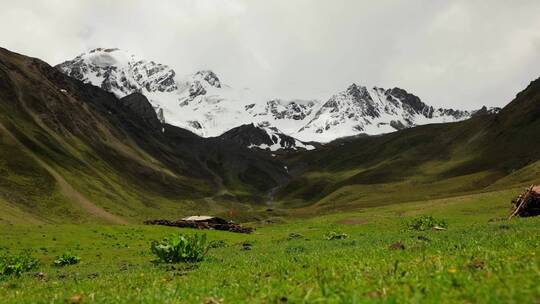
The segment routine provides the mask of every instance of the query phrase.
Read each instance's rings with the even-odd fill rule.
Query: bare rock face
[[[194,78],[197,79],[199,78],[202,79],[208,83],[212,86],[217,88],[221,88],[221,83],[219,79],[216,74],[212,71],[208,70],[201,70],[203,71],[199,71],[194,74]]]
[[[236,142],[247,147],[273,151],[282,150],[309,150],[314,148],[314,146],[300,141],[292,137],[280,132],[277,128],[262,124],[260,125],[250,124],[246,124],[230,130],[221,135],[220,138],[222,138]]]
[[[190,85],[189,90],[189,97],[192,99],[198,96],[205,95],[206,93],[206,91],[202,85],[199,81],[195,81]]]
[[[148,100],[145,96],[139,93],[133,93],[120,99],[121,102],[124,106],[143,119],[154,129],[157,130],[161,128],[162,124],[156,112]]]
[[[56,67],[66,74],[82,81],[91,83],[120,97],[139,91],[143,88],[148,91],[171,92],[177,89],[175,78],[176,73],[168,66],[151,61],[141,60],[118,49],[109,49],[97,48],[58,65]]]

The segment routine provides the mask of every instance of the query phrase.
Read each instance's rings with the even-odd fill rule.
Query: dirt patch
[[[364,217],[352,217],[354,218],[349,218],[341,220],[337,222],[338,224],[349,225],[361,225],[369,223],[369,219]]]

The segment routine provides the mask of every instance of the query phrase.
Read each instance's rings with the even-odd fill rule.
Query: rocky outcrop
[[[236,142],[244,146],[266,150],[276,151],[279,150],[285,150],[310,149],[314,148],[313,146],[302,142],[290,136],[281,133],[278,129],[269,126],[250,124],[246,124],[230,130],[221,135],[220,138],[222,138]]]
[[[133,93],[120,99],[122,105],[146,121],[151,128],[157,130],[161,130],[162,123],[158,117],[156,112],[146,97],[140,93]]]

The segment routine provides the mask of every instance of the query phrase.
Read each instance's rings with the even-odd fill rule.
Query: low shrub
[[[447,223],[443,220],[436,219],[432,216],[428,216],[424,215],[415,218],[407,222],[407,228],[411,230],[422,231],[428,230],[430,229],[439,227],[440,228],[446,228],[448,227]]]
[[[61,267],[69,265],[73,265],[79,263],[81,259],[80,257],[75,255],[70,252],[66,252],[61,255],[56,257],[54,261],[54,265],[58,267]]]
[[[21,254],[15,255],[3,254],[5,255],[0,256],[0,276],[14,275],[18,276],[25,272],[27,272],[36,269],[39,265],[39,261],[31,256],[26,252]]]
[[[200,234],[188,235],[180,234],[178,235],[173,235],[160,241],[153,241],[151,244],[151,250],[153,254],[157,256],[156,262],[169,263],[192,262],[197,262],[202,261],[210,248],[210,244],[208,244],[206,234]]]
[[[346,239],[348,238],[348,234],[341,232],[332,231],[324,235],[326,240],[331,240]]]

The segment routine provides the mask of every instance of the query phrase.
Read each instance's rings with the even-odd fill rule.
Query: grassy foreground
[[[0,253],[8,251],[12,253],[27,249],[42,262],[39,269],[17,277],[11,276],[0,279],[0,303],[62,303],[66,302],[129,303],[377,303],[413,302],[434,303],[537,303],[540,298],[540,218],[501,220],[509,212],[509,200],[520,190],[511,190],[451,198],[387,206],[294,221],[285,224],[261,226],[251,235],[212,231],[207,232],[210,240],[224,240],[228,246],[211,250],[205,260],[197,264],[155,265],[149,247],[150,242],[176,232],[195,233],[199,231],[154,226],[120,225],[87,225],[0,226]],[[447,221],[449,228],[445,231],[407,231],[405,222],[421,214],[428,214]],[[82,258],[81,263],[60,268],[52,266],[54,257],[70,250]],[[349,238],[341,240],[325,240],[325,234],[332,231],[347,233]],[[400,240],[406,249],[388,248]],[[302,236],[289,237],[292,232]]]

